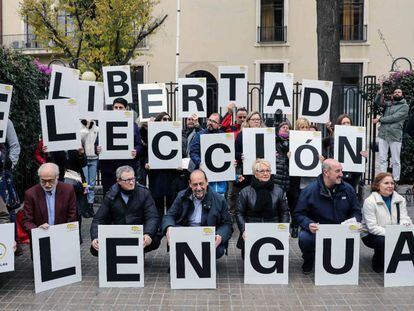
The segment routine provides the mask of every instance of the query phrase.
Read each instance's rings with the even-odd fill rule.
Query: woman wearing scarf
[[[257,159],[254,163],[252,168],[254,173],[250,185],[241,190],[237,202],[236,219],[240,234],[237,244],[237,247],[242,250],[242,256],[244,259],[244,240],[246,239],[245,228],[245,223],[289,223],[289,213],[285,193],[281,188],[275,185],[271,173],[271,166],[268,161],[261,159]]]

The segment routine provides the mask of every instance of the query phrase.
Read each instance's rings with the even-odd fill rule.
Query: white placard
[[[40,113],[42,130],[42,134],[44,146],[47,146],[47,151],[50,152],[65,150],[74,150],[80,148],[81,146],[80,134],[81,124],[79,120],[79,106],[75,99],[40,100]]]
[[[98,225],[99,256],[99,287],[144,287],[144,262],[143,239],[143,225]]]
[[[182,122],[148,122],[148,157],[150,169],[176,169],[182,166]]]
[[[276,150],[275,141],[275,128],[243,128],[243,153],[244,157],[243,162],[243,175],[250,175],[254,174],[252,170],[252,166],[256,159],[261,158],[266,160],[270,162],[271,166],[271,170],[272,174],[276,174],[276,158],[275,154]]]
[[[36,293],[55,288],[82,281],[80,252],[79,229],[78,222],[69,223],[51,226],[46,230],[40,228],[32,229],[31,234],[33,253],[33,260],[35,287]]]
[[[191,117],[195,112],[200,118],[207,117],[207,85],[206,78],[179,78],[178,81],[178,103],[177,101],[178,118],[184,118]]]
[[[6,140],[7,128],[8,121],[12,95],[13,87],[12,85],[2,84],[0,84],[0,118],[1,116],[0,123],[0,143],[5,143]]]
[[[78,81],[79,89],[75,96],[75,98],[79,104],[79,118],[89,120],[98,120],[99,116],[99,112],[104,110],[104,88],[102,82],[84,81]]]
[[[330,112],[333,83],[332,81],[310,80],[305,79],[302,81],[302,85],[301,102],[299,108],[299,116],[307,119],[311,122],[324,124],[330,121]]]
[[[414,229],[413,225],[408,226],[402,225],[387,225],[385,231],[385,245],[384,268],[384,287],[407,286],[414,286]]]
[[[138,84],[138,96],[139,110],[140,122],[147,121],[152,117],[156,117],[159,113],[168,111],[167,102],[167,97],[166,86],[162,83],[157,84]]]
[[[14,252],[13,248],[15,232],[15,228],[14,223],[7,223],[5,224],[0,224],[0,273],[14,271]]]
[[[245,247],[244,274],[244,283],[249,284],[288,284],[289,260],[289,223],[245,223],[245,230],[246,234]]]
[[[115,98],[123,98],[129,103],[133,103],[132,93],[131,80],[130,65],[123,65],[121,66],[106,66],[102,67],[105,99],[105,105],[112,105]]]
[[[219,66],[218,71],[219,69],[218,96],[218,105],[219,109],[222,108],[225,112],[227,106],[230,102],[235,103],[237,107],[247,107],[247,97],[248,89],[247,91],[248,81],[248,66]]]
[[[102,151],[99,155],[99,159],[132,159],[131,153],[134,148],[134,138],[133,111],[101,111],[99,114],[99,143],[102,147]]]
[[[283,114],[292,114],[293,96],[293,83],[294,76],[290,73],[264,72],[264,94],[263,109],[263,113],[274,114],[279,108]]]
[[[54,64],[50,67],[52,68],[50,80],[48,99],[53,100],[65,98],[74,98],[79,91],[78,86],[80,71],[76,69],[57,65]]]
[[[171,227],[170,234],[170,269],[171,289],[216,289],[216,283],[215,232],[215,227]]]
[[[338,160],[342,165],[343,171],[350,172],[365,172],[366,158],[361,155],[361,151],[366,151],[366,127],[349,126],[339,125],[335,125],[334,134],[334,159]]]
[[[316,233],[315,266],[315,285],[358,285],[359,270],[360,236],[359,227],[354,224],[342,225],[319,225],[319,229]]]
[[[289,162],[289,176],[316,177],[322,172],[319,156],[321,153],[321,147],[322,141],[321,136],[321,132],[309,131],[289,131],[290,141],[290,150],[291,154]]]
[[[234,180],[235,176],[235,168],[234,164],[235,154],[234,136],[233,133],[220,133],[216,134],[206,134],[200,135],[200,144],[202,169],[206,174],[209,182]]]

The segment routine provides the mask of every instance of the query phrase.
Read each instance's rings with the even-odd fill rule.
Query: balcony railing
[[[340,25],[340,40],[343,41],[349,41],[362,42],[367,41],[367,25],[357,24],[355,25]]]
[[[11,35],[3,35],[2,38],[2,45],[9,48],[14,49],[44,49],[45,47],[41,45],[41,44],[37,42],[35,35],[31,34],[13,34]]]
[[[258,34],[257,38],[259,43],[284,42],[288,41],[287,40],[287,26],[276,26],[272,27],[258,27]]]

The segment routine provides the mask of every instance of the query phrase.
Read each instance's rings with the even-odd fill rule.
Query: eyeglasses
[[[163,116],[162,121],[169,121],[172,120],[168,117],[164,117]]]
[[[271,174],[271,170],[267,169],[266,170],[260,169],[262,170],[256,170],[257,173],[262,174]]]
[[[262,121],[261,120],[261,118],[252,118],[250,119],[249,120],[249,121],[258,122]]]
[[[242,119],[246,119],[248,117],[244,116],[239,116],[236,118]]]
[[[133,178],[125,179],[120,178],[119,181],[121,182],[128,183],[135,182],[136,180],[136,179],[134,176]]]
[[[213,119],[208,119],[208,121],[215,124],[219,124],[219,122],[218,122]]]
[[[53,179],[44,179],[40,178],[40,183],[43,185],[49,184],[54,185],[52,184],[56,183],[57,177]]]

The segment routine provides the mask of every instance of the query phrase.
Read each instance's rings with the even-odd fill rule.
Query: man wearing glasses
[[[223,117],[221,123],[221,127],[224,132],[230,132],[234,133],[235,137],[236,138],[241,129],[241,126],[246,119],[248,114],[246,108],[242,107],[237,108],[235,104],[236,103],[230,103],[227,107],[227,112]],[[236,119],[235,123],[232,124],[233,114],[233,110],[236,109]]]
[[[144,252],[148,252],[157,249],[160,244],[160,235],[158,235],[158,230],[160,219],[158,212],[153,199],[148,189],[140,184],[136,183],[135,173],[133,168],[129,166],[121,166],[116,171],[117,184],[116,182],[107,193],[101,206],[95,215],[92,222],[90,230],[91,240],[91,254],[98,257],[99,244],[98,239],[98,225],[108,225],[112,224],[129,225],[143,225],[144,235],[143,240]]]
[[[23,208],[24,212],[23,225],[24,229],[30,233],[31,229],[36,228],[41,228],[47,230],[49,226],[54,225],[77,221],[76,208],[76,198],[73,186],[58,181],[59,171],[59,167],[53,163],[45,163],[39,167],[38,172],[40,183],[32,187],[26,191]]]

